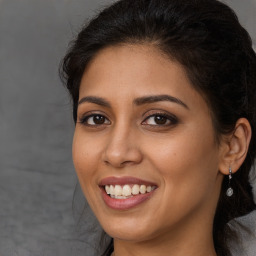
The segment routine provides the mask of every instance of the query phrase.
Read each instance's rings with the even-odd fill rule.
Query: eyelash
[[[111,123],[110,122],[109,119],[104,116],[105,115],[99,114],[91,114],[89,115],[84,116],[80,119],[79,123],[83,124],[84,125],[92,127],[96,127],[104,125],[106,125],[105,123],[106,119],[108,123],[107,124],[107,125]],[[100,124],[89,124],[88,121],[90,118],[95,118],[97,117],[104,118],[104,123]]]
[[[173,115],[171,115],[166,113],[162,113],[158,112],[160,113],[155,113],[148,116],[143,120],[141,124],[144,125],[148,125],[151,127],[166,127],[173,126],[178,123],[178,118]],[[79,122],[80,123],[86,126],[93,127],[98,127],[103,125],[107,125],[111,124],[110,120],[108,118],[101,114],[91,114],[82,117]],[[154,122],[155,122],[157,117],[163,118],[167,120],[164,120],[169,123],[167,124],[147,124],[146,121],[149,120],[151,119],[149,118],[154,118]],[[88,121],[91,118],[97,118],[95,117],[104,118],[104,122],[100,124],[89,124]],[[95,119],[93,122],[95,123]]]
[[[155,113],[150,115],[146,117],[142,123],[143,124],[150,125],[148,126],[155,127],[153,126],[160,127],[166,127],[173,126],[178,123],[178,120],[176,116],[165,113],[164,113],[158,112],[160,113]],[[151,118],[154,118],[154,122],[155,122],[157,117],[164,118],[165,118],[168,123],[169,124],[146,124],[145,122]]]

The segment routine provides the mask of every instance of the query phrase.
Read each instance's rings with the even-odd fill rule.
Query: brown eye
[[[145,120],[145,123],[148,125],[156,126],[159,125],[161,126],[170,124],[171,122],[169,118],[163,115],[153,115],[149,117]]]
[[[167,117],[158,115],[154,117],[154,122],[159,125],[165,125],[168,120]]]
[[[151,115],[146,118],[142,123],[144,125],[154,126],[159,127],[163,126],[166,127],[176,125],[178,123],[178,119],[174,115],[163,113],[158,113]]]
[[[97,114],[92,114],[94,115],[90,115],[82,119],[81,122],[82,124],[90,126],[96,126],[101,125],[110,124],[110,122],[105,116]]]
[[[105,123],[105,119],[107,119],[103,116],[99,115],[96,115],[92,117],[93,121],[93,123],[98,125],[103,124]]]

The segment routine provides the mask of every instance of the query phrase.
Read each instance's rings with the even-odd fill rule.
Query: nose
[[[136,134],[132,133],[131,129],[124,129],[120,128],[119,130],[115,128],[109,136],[103,155],[103,161],[108,165],[110,165],[116,168],[122,168],[128,165],[133,165],[138,164],[142,161],[143,157],[142,153],[138,144],[138,138],[136,138]]]

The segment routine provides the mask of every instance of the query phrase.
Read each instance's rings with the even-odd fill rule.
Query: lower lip
[[[100,189],[102,190],[103,199],[106,205],[111,208],[117,210],[127,210],[139,205],[150,198],[153,194],[155,190],[152,191],[144,194],[139,194],[129,198],[125,199],[118,199],[112,198],[106,193],[104,188]]]

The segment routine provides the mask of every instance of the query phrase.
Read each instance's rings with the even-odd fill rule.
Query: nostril
[[[122,154],[114,154],[109,152],[105,152],[103,156],[103,160],[106,165],[112,165],[112,166],[120,168],[128,165],[132,165],[140,163],[142,160],[142,155],[140,151],[138,150],[128,149],[130,150],[128,150]]]
[[[121,163],[121,166],[127,165],[131,165],[134,164],[134,161],[125,161]]]
[[[121,168],[125,166],[134,164],[133,161],[129,161],[117,162],[113,163],[113,162],[114,161],[110,162],[106,160],[104,162],[106,165],[110,165],[114,166],[118,168]]]
[[[115,136],[109,138],[108,144],[106,146],[102,155],[103,159],[102,159],[105,163],[114,167],[120,168],[129,165],[137,164],[137,163],[141,162],[142,158],[142,155],[141,150],[138,146],[135,140],[126,136],[128,136],[126,132],[123,132],[122,136],[119,134],[114,134]]]

